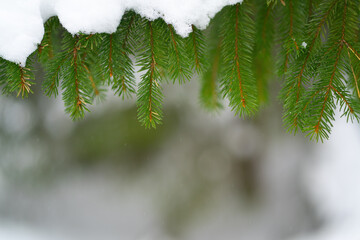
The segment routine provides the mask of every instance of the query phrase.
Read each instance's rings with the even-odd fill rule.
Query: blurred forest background
[[[253,240],[345,240],[360,239],[360,147],[360,130],[358,124],[346,124],[346,119],[337,119],[330,140],[323,144],[312,142],[300,134],[294,136],[286,132],[282,124],[282,107],[277,98],[280,82],[273,79],[269,105],[254,118],[241,120],[226,107],[218,112],[206,112],[198,101],[199,79],[195,76],[191,81],[181,86],[164,83],[164,123],[155,130],[145,130],[137,120],[135,98],[123,101],[110,91],[106,100],[90,107],[92,112],[83,120],[74,122],[65,114],[62,100],[44,97],[39,84],[34,86],[34,94],[23,100],[13,97],[0,96],[0,239],[19,240],[83,240],[236,240],[240,239]],[[41,66],[37,65],[36,82],[41,82],[43,74]]]

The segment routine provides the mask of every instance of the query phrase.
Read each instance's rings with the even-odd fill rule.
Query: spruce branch
[[[3,86],[3,93],[7,94],[16,93],[17,97],[21,96],[22,98],[27,97],[31,93],[33,93],[31,87],[34,83],[33,80],[34,78],[33,71],[30,66],[31,66],[31,62],[30,57],[27,62],[25,67],[19,65],[11,62],[5,61],[1,64],[3,69],[2,77],[1,83]]]
[[[168,38],[168,63],[167,69],[169,76],[174,82],[177,81],[181,84],[187,81],[191,78],[192,72],[190,68],[190,60],[186,52],[185,47],[185,40],[175,33],[175,31],[172,26],[168,23],[166,31]],[[199,65],[198,61],[196,65]]]
[[[62,81],[61,85],[63,92],[62,94],[65,105],[65,111],[74,119],[83,118],[85,111],[89,111],[87,105],[91,103],[91,94],[93,90],[89,76],[86,68],[89,54],[96,46],[101,37],[98,35],[86,35],[80,34],[73,37],[70,34],[66,33],[64,37],[63,46],[65,59],[62,66],[60,68],[60,74]]]
[[[161,106],[163,97],[160,84],[160,69],[164,69],[166,66],[164,48],[164,44],[167,43],[163,41],[161,33],[163,29],[162,27],[163,23],[162,20],[157,20],[153,21],[143,20],[143,25],[145,40],[138,58],[137,63],[145,73],[141,77],[141,81],[139,85],[137,94],[138,118],[142,124],[147,128],[156,128],[157,124],[161,123],[162,115],[162,106]]]
[[[330,4],[327,2],[320,4],[318,13],[314,17],[308,25],[309,30],[307,30],[310,39],[305,42],[310,42],[309,46],[303,51],[300,54],[296,59],[290,71],[286,76],[286,81],[285,85],[282,90],[282,97],[284,100],[285,116],[284,114],[285,123],[290,131],[296,132],[299,126],[298,115],[299,117],[299,110],[298,106],[299,100],[301,96],[304,91],[304,86],[311,80],[313,72],[311,67],[308,68],[309,61],[314,63],[313,59],[311,58],[315,49],[319,48],[319,37],[324,25],[326,22],[331,23],[328,19],[329,16],[338,1],[339,0],[333,0]]]
[[[351,71],[355,85],[355,89],[358,97],[360,100],[360,92],[358,84],[358,78],[355,72],[351,58],[350,54],[349,49],[347,49],[347,53],[348,53],[349,60]]]
[[[253,62],[253,70],[256,81],[257,88],[258,92],[258,98],[259,104],[265,104],[268,100],[268,81],[273,77],[274,73],[273,55],[274,35],[275,31],[274,26],[274,13],[273,2],[268,6],[263,0],[257,0],[256,3],[256,16],[255,20],[256,31],[254,51]]]
[[[358,60],[360,60],[360,56],[358,52],[344,39],[342,40],[344,44],[345,44],[348,49],[349,50],[355,55]]]
[[[278,42],[282,45],[281,50],[278,57],[278,74],[282,77],[288,70],[289,66],[291,66],[294,60],[300,52],[301,48],[300,44],[303,40],[303,33],[305,29],[306,19],[306,6],[308,3],[307,1],[299,0],[288,0],[285,5],[279,5],[278,9],[278,13],[281,17],[280,22],[278,28]]]
[[[38,46],[38,54],[39,60],[40,62],[45,64],[48,60],[53,58],[55,54],[54,43],[54,36],[60,28],[60,26],[59,19],[56,17],[52,17],[46,21],[44,25],[45,30],[44,35],[44,36],[41,42]]]
[[[215,48],[211,52],[212,58],[212,62],[210,63],[210,67],[206,70],[202,77],[200,95],[200,100],[204,108],[211,110],[215,110],[222,107],[220,98],[219,94],[220,92],[218,86],[218,78],[219,78],[218,74],[221,63],[220,64],[221,58],[221,40],[220,38]]]
[[[106,78],[109,84],[115,92],[117,94],[123,98],[132,96],[135,92],[135,80],[133,64],[130,56],[134,55],[135,41],[138,41],[135,26],[138,24],[139,16],[133,12],[130,11],[125,13],[116,32],[112,34],[103,34],[103,41],[99,49],[100,63],[101,68],[104,69]]]
[[[86,65],[84,62],[83,66],[85,69],[88,75],[89,80],[90,80],[94,95],[97,96],[101,95],[100,94],[100,92],[94,79],[94,75],[93,74]]]
[[[56,55],[52,61],[50,61],[46,62],[45,67],[47,70],[45,74],[44,81],[42,85],[42,88],[46,95],[50,97],[53,95],[56,97],[58,94],[58,89],[60,81],[62,69],[64,63],[67,59],[67,54],[68,53],[64,52]]]
[[[246,1],[241,4],[237,4],[234,6],[227,7],[224,21],[222,36],[224,40],[222,57],[224,65],[221,83],[223,95],[228,98],[230,107],[241,117],[245,115],[252,115],[256,112],[258,107],[257,94],[257,89],[251,86],[255,86],[255,80],[251,70],[251,66],[254,37],[254,22],[251,16],[252,12],[251,8],[248,5],[250,1]]]
[[[307,126],[305,128],[311,138],[315,138],[322,141],[329,136],[332,124],[331,123],[334,119],[334,108],[335,110],[334,97],[339,105],[340,103],[340,109],[347,118],[351,120],[355,119],[359,121],[359,108],[344,85],[345,74],[344,72],[346,60],[344,50],[347,34],[354,32],[358,27],[352,21],[357,14],[353,15],[357,6],[349,1],[340,2],[338,7],[343,9],[342,14],[338,14],[334,15],[334,22],[337,24],[330,30],[328,43],[330,50],[335,43],[336,49],[330,51],[329,59],[322,62],[319,71],[319,79],[313,84],[312,88],[317,91],[320,96],[318,99],[321,109],[319,113],[308,115],[307,119],[303,120]],[[317,108],[312,105],[312,109]],[[321,90],[323,93],[319,94]]]
[[[23,98],[25,93],[26,97],[30,92],[33,93],[31,89],[30,90],[31,82],[27,80],[31,79],[30,78],[29,74],[27,74],[27,70],[28,71],[31,69],[27,69],[23,67],[19,66],[20,76],[19,90],[17,96],[21,95]]]
[[[204,72],[201,77],[201,85],[199,98],[202,105],[206,110],[218,110],[222,107],[221,100],[221,93],[219,87],[219,83],[221,76],[222,58],[221,54],[222,52],[222,48],[223,40],[221,36],[221,32],[220,28],[222,19],[222,17],[218,15],[211,22],[209,28],[209,39],[207,46],[207,52],[205,55],[207,60],[206,65]]]
[[[189,36],[186,40],[186,50],[189,54],[193,60],[193,70],[194,68],[197,73],[202,73],[204,69],[205,65],[205,61],[204,57],[205,53],[205,39],[203,33],[197,28],[193,25],[192,26],[192,31],[189,35]]]

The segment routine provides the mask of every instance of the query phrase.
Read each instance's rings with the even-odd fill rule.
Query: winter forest
[[[357,186],[360,166],[360,42],[360,0],[49,0],[0,0],[0,239],[21,240],[219,240],[359,240],[360,233],[360,190]]]

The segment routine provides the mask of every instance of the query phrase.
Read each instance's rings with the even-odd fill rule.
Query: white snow
[[[201,29],[205,29],[211,18],[225,6],[241,2],[243,0],[131,0],[0,0],[0,56],[8,60],[24,65],[28,56],[35,50],[42,39],[44,32],[43,24],[50,16],[58,16],[61,23],[71,34],[75,34],[79,32],[88,33],[102,32],[111,33],[115,31],[125,11],[131,9],[145,17],[152,20],[161,17],[168,23],[173,25],[179,35],[185,37],[190,33],[192,24]]]
[[[27,57],[35,50],[37,45],[41,40],[44,33],[43,22],[40,13],[39,5],[34,3],[30,0],[1,0],[0,7],[0,56],[8,60],[20,63],[24,65]]]
[[[360,168],[360,129],[358,123],[347,123],[345,118],[339,118],[340,114],[338,111],[336,120],[329,141],[320,145],[316,153],[317,157],[317,161],[309,163],[304,176],[305,185],[320,217],[325,220],[322,227],[317,232],[296,238],[296,240],[336,240],[340,239],[347,240],[360,240],[360,187],[359,189],[360,176],[359,172]]]

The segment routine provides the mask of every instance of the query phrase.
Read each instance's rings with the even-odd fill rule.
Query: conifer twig
[[[239,28],[238,24],[239,18],[239,4],[237,4],[236,7],[235,32],[235,55],[236,67],[236,71],[238,78],[238,84],[240,91],[241,103],[244,108],[246,107],[246,105],[243,90],[242,79],[240,69],[239,50],[239,45],[238,47],[239,41],[238,36]]]
[[[26,95],[31,92],[32,92],[30,88],[31,84],[31,83],[27,81],[29,78],[25,72],[25,68],[19,66],[20,76],[19,90],[17,96],[17,97],[21,94],[22,97],[24,97],[24,93]]]
[[[196,33],[195,34],[196,30],[196,29],[194,25],[190,26],[192,27],[193,34],[192,35],[193,44],[194,52],[195,65],[197,70],[200,71],[201,67],[200,66],[200,62],[199,58],[198,47],[196,41],[196,35],[195,37]]]
[[[153,120],[152,99],[152,89],[154,80],[153,77],[155,69],[156,61],[155,62],[154,47],[153,30],[151,22],[149,20],[150,38],[151,57],[150,70],[150,74],[149,83],[150,81],[149,88],[149,120],[151,125]]]
[[[341,39],[338,51],[337,52],[336,59],[334,64],[332,73],[330,78],[329,83],[326,88],[327,88],[322,108],[321,110],[319,119],[317,123],[314,127],[314,132],[318,135],[320,128],[320,124],[323,117],[325,106],[329,97],[331,90],[334,90],[345,102],[348,106],[351,112],[353,112],[353,110],[348,103],[344,98],[335,88],[332,84],[333,82],[339,61],[342,50],[344,45],[343,44],[345,37],[345,22],[347,10],[347,1],[345,0],[343,16],[342,23],[342,28]]]
[[[347,51],[349,59],[351,70],[354,78],[355,86],[357,93],[358,98],[360,98],[360,92],[358,84],[358,82],[354,69],[352,65],[352,63],[350,53],[348,48]]]
[[[83,67],[84,67],[88,74],[88,77],[91,83],[91,85],[93,89],[96,96],[98,96],[100,93],[96,85],[93,77],[88,67],[87,67],[85,63],[83,63]]]
[[[112,67],[113,62],[112,58],[113,50],[113,34],[110,34],[109,39],[109,72],[110,78],[113,77],[113,65]]]

